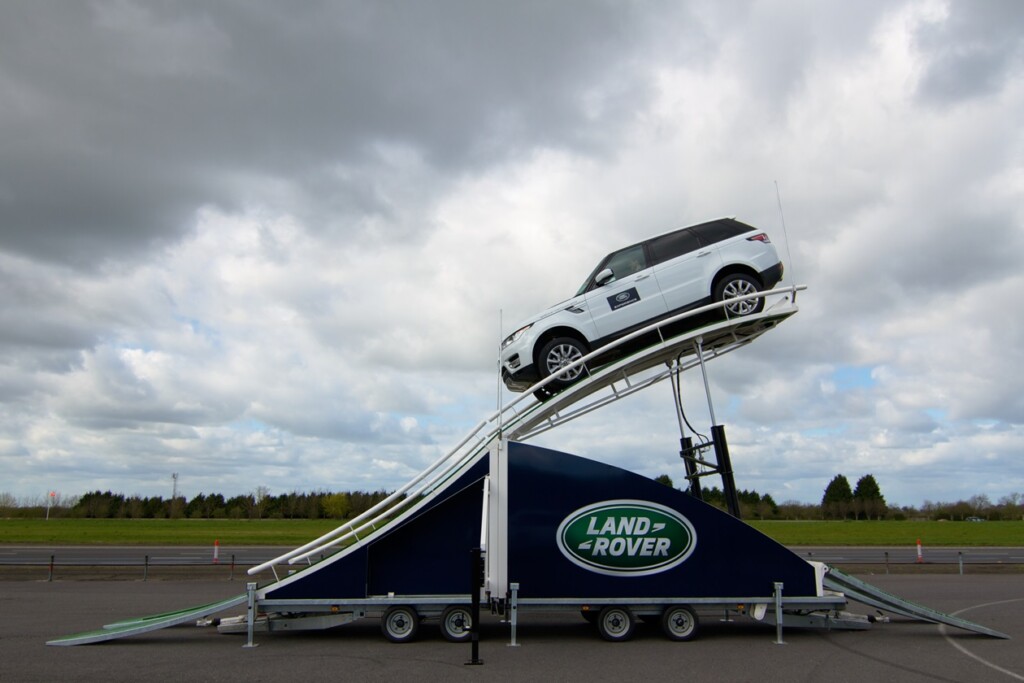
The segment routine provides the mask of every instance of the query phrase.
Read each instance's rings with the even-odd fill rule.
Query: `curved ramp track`
[[[497,437],[522,441],[665,380],[675,371],[669,364],[676,364],[681,371],[700,364],[699,350],[706,361],[745,346],[797,312],[796,295],[807,287],[798,285],[738,298],[747,299],[765,298],[765,309],[757,314],[721,321],[672,336],[667,331],[724,311],[725,303],[712,304],[657,322],[590,353],[565,369],[585,366],[586,377],[543,403],[528,393],[521,394],[482,421],[453,449],[392,495],[352,520],[302,546],[250,569],[250,576],[271,569],[278,580],[275,566],[284,563],[293,564],[325,553],[346,542],[364,540],[392,519],[404,519],[426,505],[462,472],[485,455],[489,444]],[[624,357],[590,371],[589,366],[612,352],[622,352]],[[631,353],[632,345],[657,334],[657,342]],[[533,386],[541,390],[556,378],[551,376]],[[664,369],[652,374],[646,372],[663,365]]]

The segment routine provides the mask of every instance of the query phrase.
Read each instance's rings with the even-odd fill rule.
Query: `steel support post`
[[[783,634],[782,592],[784,584],[781,582],[774,582],[774,589],[775,610],[776,628],[776,645],[784,645]]]
[[[480,602],[480,589],[482,582],[483,566],[480,548],[474,548],[470,554],[471,614],[471,660],[464,664],[469,665],[482,665],[483,661],[479,657]]]
[[[519,647],[517,640],[517,624],[518,602],[518,594],[519,584],[515,582],[510,583],[511,592],[511,596],[509,604],[509,619],[511,626],[511,640],[508,647]]]
[[[253,648],[259,646],[254,641],[254,635],[256,612],[256,596],[257,582],[250,582],[246,584],[247,594],[247,641],[243,648]]]
[[[737,519],[741,519],[741,514],[728,447],[724,426],[720,425],[712,425],[711,430],[713,442],[717,460],[718,468],[723,484],[723,493],[725,497],[729,513]]]

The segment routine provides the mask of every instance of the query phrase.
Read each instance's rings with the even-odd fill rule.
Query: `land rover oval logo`
[[[652,502],[636,500],[609,500],[589,505],[571,512],[558,527],[556,541],[559,549],[567,559],[586,570],[606,575],[641,576],[659,573],[679,565],[689,557],[696,545],[696,531],[688,520],[673,509]]]
[[[615,298],[616,301],[621,303],[622,302],[628,300],[631,296],[629,292],[625,292],[618,294]]]

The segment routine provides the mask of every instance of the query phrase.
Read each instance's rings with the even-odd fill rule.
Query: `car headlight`
[[[532,323],[517,330],[510,335],[504,339],[501,345],[501,349],[505,348],[519,339],[526,331],[532,327]]]

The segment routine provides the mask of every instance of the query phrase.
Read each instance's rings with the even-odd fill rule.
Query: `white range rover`
[[[660,319],[664,319],[695,307],[772,288],[783,278],[783,265],[767,234],[732,218],[723,218],[673,231],[610,253],[600,261],[573,298],[556,305],[522,323],[502,342],[500,351],[502,379],[510,390],[521,392],[593,350]],[[536,396],[542,400],[574,383],[583,372],[582,367],[563,373]],[[730,317],[758,313],[765,306],[763,297],[726,305]]]

